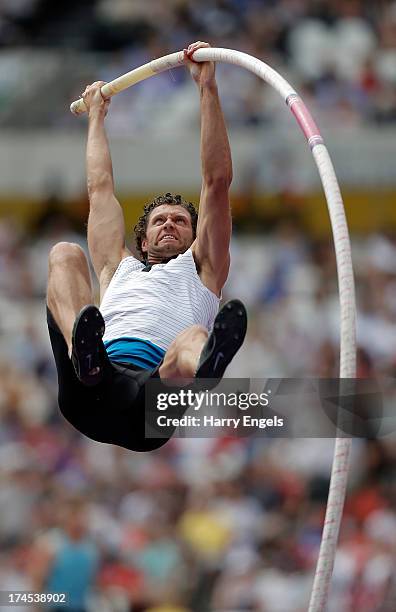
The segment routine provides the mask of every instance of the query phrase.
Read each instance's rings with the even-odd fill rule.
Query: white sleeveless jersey
[[[165,264],[155,264],[148,272],[142,271],[145,265],[132,256],[122,259],[105,293],[100,307],[106,326],[103,340],[108,341],[125,337],[132,337],[150,341],[165,351],[180,332],[195,324],[199,324],[210,330],[218,311],[220,299],[203,284],[197,272],[191,248]]]

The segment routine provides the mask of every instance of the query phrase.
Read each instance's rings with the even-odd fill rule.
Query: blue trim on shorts
[[[103,342],[110,361],[119,362],[130,363],[142,368],[147,369],[156,368],[163,359],[166,351],[149,341],[133,337],[122,337]]]

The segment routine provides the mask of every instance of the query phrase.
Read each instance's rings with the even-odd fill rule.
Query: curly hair
[[[137,223],[134,228],[136,244],[137,249],[141,256],[142,260],[145,260],[145,255],[142,250],[142,240],[146,237],[146,233],[149,217],[152,211],[157,207],[163,205],[176,205],[181,206],[190,213],[194,240],[196,236],[196,232],[198,216],[197,210],[193,204],[182,199],[181,195],[174,195],[170,193],[166,193],[165,195],[161,195],[157,197],[151,202],[144,205],[143,213],[139,218]]]

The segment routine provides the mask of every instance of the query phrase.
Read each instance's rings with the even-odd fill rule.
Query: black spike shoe
[[[97,384],[102,380],[104,372],[104,367],[107,356],[102,340],[105,329],[105,323],[99,309],[93,305],[87,305],[81,310],[74,323],[72,334],[72,352],[71,359],[77,376],[82,383],[87,386],[93,386]]]
[[[247,315],[246,310],[242,302],[237,299],[229,301],[224,305],[216,316],[212,332],[202,350],[195,376],[196,379],[215,379],[210,383],[210,388],[215,387],[223,376],[227,367],[243,343],[246,334],[247,326]],[[207,384],[205,387],[209,388]]]

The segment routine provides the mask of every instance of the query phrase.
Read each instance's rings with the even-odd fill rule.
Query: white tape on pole
[[[354,378],[356,374],[356,339],[355,322],[356,312],[354,282],[349,234],[340,190],[330,157],[317,128],[309,112],[295,91],[283,77],[262,61],[243,52],[220,48],[204,48],[196,51],[193,57],[196,62],[209,61],[230,63],[246,69],[255,74],[274,88],[288,105],[307,139],[320,175],[327,202],[333,235],[336,254],[341,316],[340,331],[340,378]],[[345,497],[350,456],[351,440],[339,437],[336,441],[325,521],[319,555],[309,607],[309,612],[325,612],[328,597]],[[103,96],[111,96],[141,81],[161,72],[184,65],[183,50],[152,61],[121,76],[102,87]],[[72,103],[70,108],[73,113],[80,114],[87,112],[83,100],[80,99]]]

